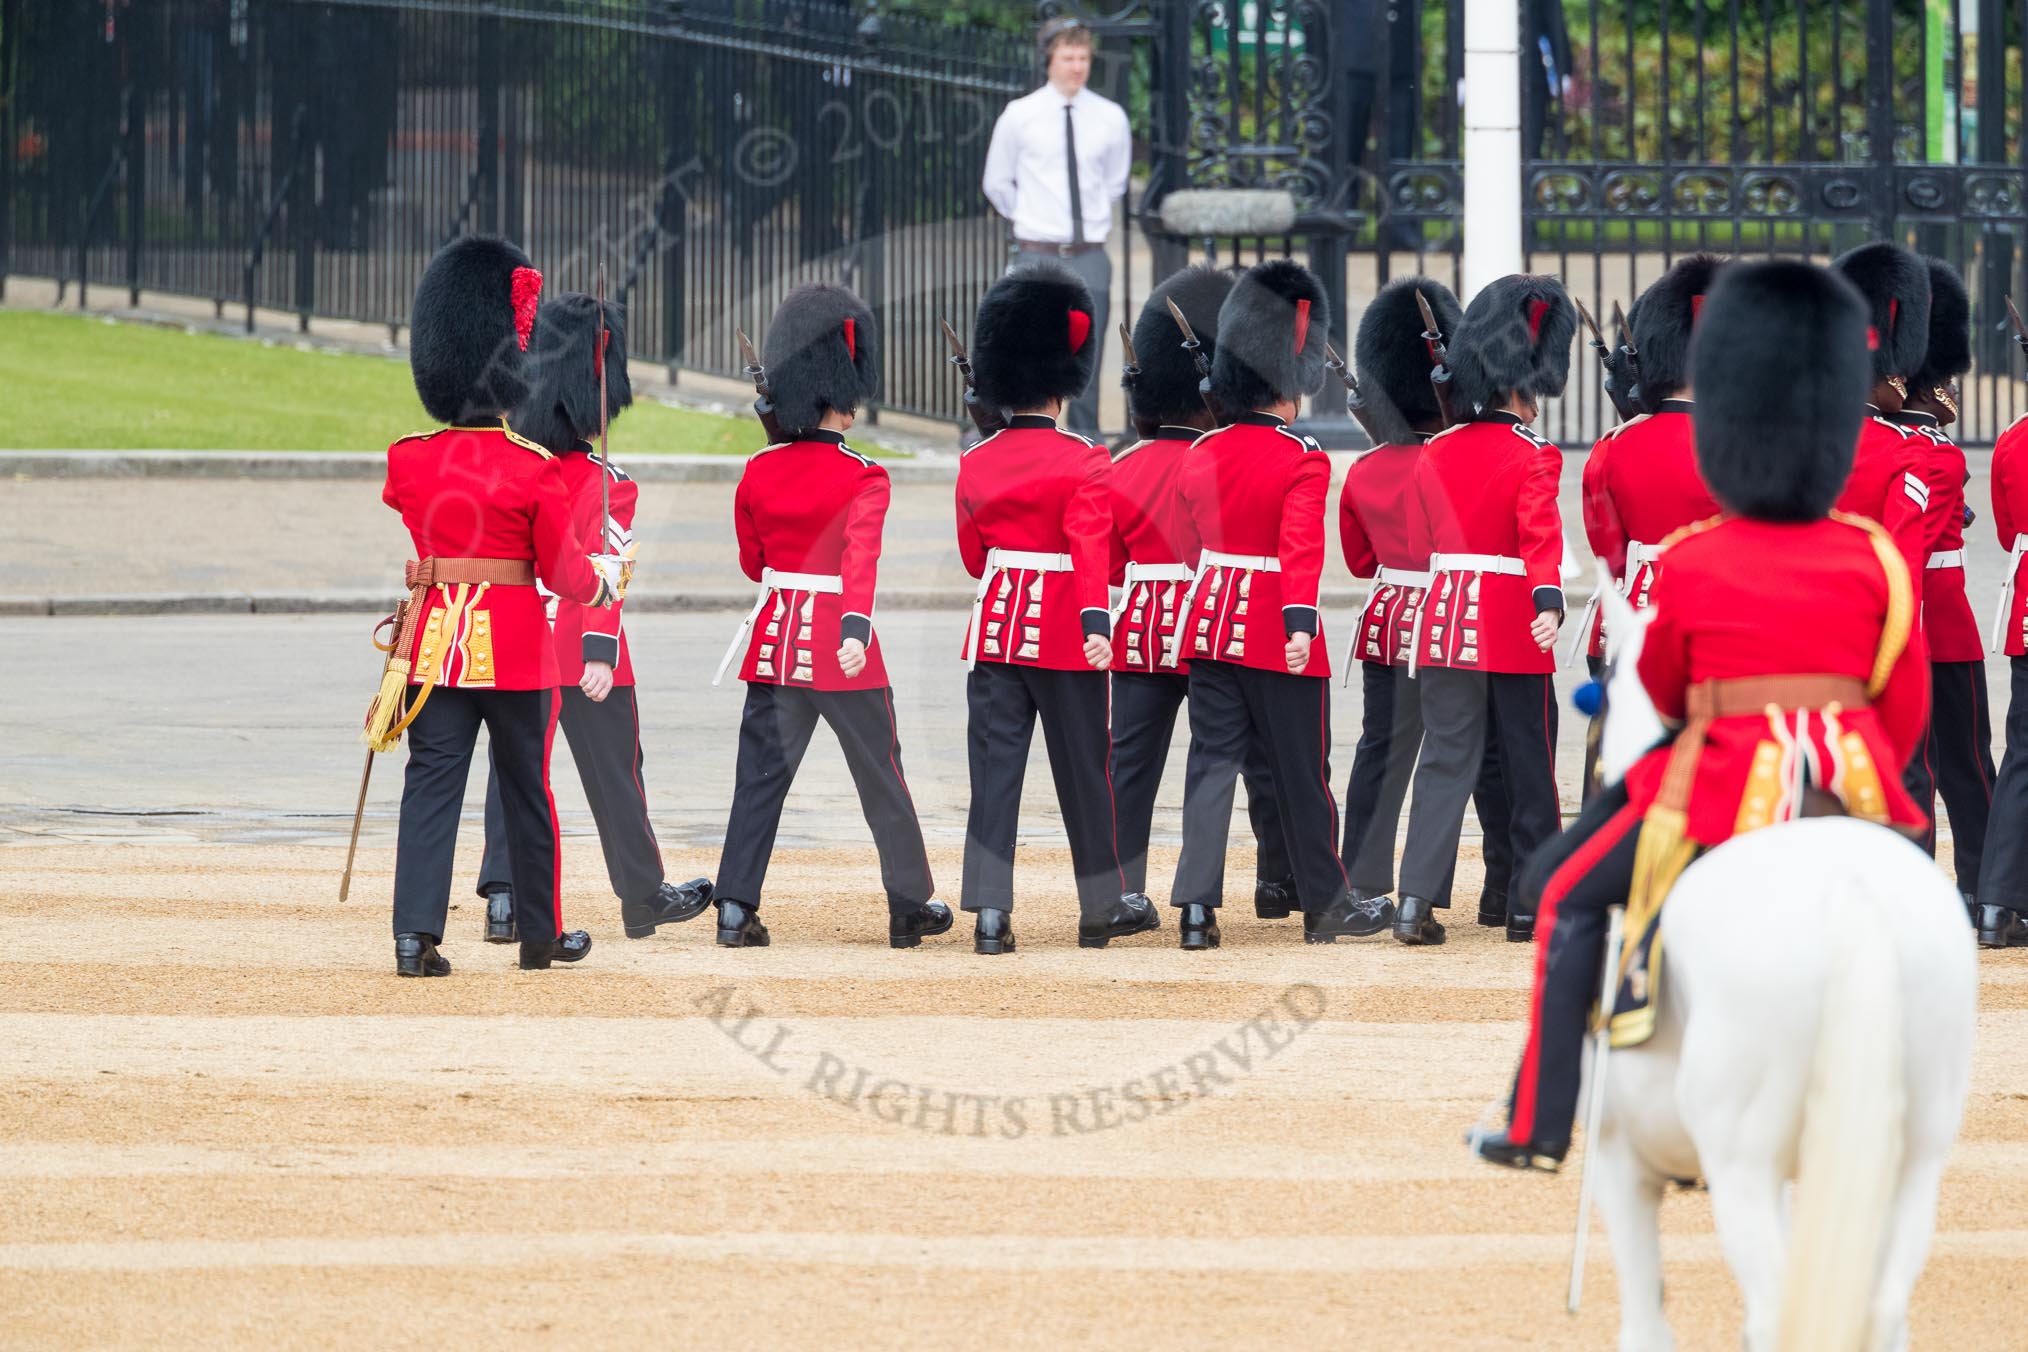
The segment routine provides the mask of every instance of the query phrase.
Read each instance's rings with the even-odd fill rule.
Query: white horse
[[[1744,1297],[1747,1352],[1887,1352],[1907,1346],[1907,1303],[1931,1246],[1941,1173],[1961,1120],[1976,1021],[1976,947],[1957,891],[1920,849],[1886,828],[1849,818],[1810,818],[1752,831],[1708,852],[1683,873],[1663,911],[1662,992],[1652,1040],[1610,1055],[1594,1182],[1614,1254],[1622,1306],[1620,1352],[1654,1352],[1675,1346],[1664,1312],[1657,1206],[1669,1179],[1706,1179],[1721,1247]],[[1606,783],[1617,782],[1663,730],[1635,671],[1646,623],[1602,577],[1611,666],[1599,760]]]

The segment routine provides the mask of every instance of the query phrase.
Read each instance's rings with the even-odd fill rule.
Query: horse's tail
[[[1828,952],[1826,989],[1805,1105],[1779,1343],[1782,1352],[1837,1352],[1864,1347],[1876,1278],[1901,1167],[1905,1105],[1902,995],[1898,961],[1881,905],[1862,880],[1846,895],[1846,913]]]

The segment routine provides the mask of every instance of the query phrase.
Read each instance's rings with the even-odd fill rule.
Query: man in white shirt
[[[1124,109],[1086,87],[1092,58],[1092,33],[1073,18],[1057,18],[1044,25],[1039,36],[1048,82],[1034,93],[1012,101],[997,120],[985,163],[982,187],[992,206],[1012,224],[1015,244],[1013,267],[1045,256],[1070,268],[1087,284],[1095,303],[1093,335],[1102,345],[1108,323],[1111,265],[1105,244],[1111,228],[1113,203],[1125,195],[1131,159],[1131,134]],[[1098,435],[1096,363],[1093,382],[1067,409],[1066,426],[1089,437]]]

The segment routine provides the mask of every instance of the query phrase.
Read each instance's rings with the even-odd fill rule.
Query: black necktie
[[[1086,242],[1072,105],[1066,104],[1064,108],[1066,155],[1068,169],[1070,210],[1072,215],[1072,228],[1071,243],[1081,245]]]

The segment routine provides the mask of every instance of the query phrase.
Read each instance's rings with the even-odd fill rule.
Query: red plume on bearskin
[[[1425,327],[1416,301],[1418,291],[1429,304],[1440,331],[1447,336],[1457,332],[1462,310],[1452,291],[1431,277],[1399,278],[1383,287],[1363,313],[1354,340],[1355,368],[1368,421],[1385,442],[1398,444],[1414,440],[1414,426],[1440,418],[1440,409],[1430,381],[1431,363],[1429,345],[1419,339]]]
[[[515,269],[511,287],[515,327],[520,346],[526,352],[533,329],[543,282],[542,274],[532,267]]]
[[[494,419],[517,407],[526,396],[524,302],[531,307],[526,317],[531,322],[533,300],[541,281],[524,251],[507,240],[489,236],[463,236],[443,248],[432,259],[419,282],[410,313],[410,361],[416,389],[425,409],[440,422],[454,424]]]
[[[595,440],[599,430],[598,376],[594,362],[599,326],[599,301],[591,295],[572,292],[541,304],[534,319],[528,365],[529,396],[510,418],[511,425],[521,435],[559,454]],[[608,421],[632,403],[626,343],[626,309],[615,300],[604,304],[607,343],[603,365]]]
[[[1883,241],[1859,246],[1836,259],[1831,266],[1856,288],[1867,304],[1870,321],[1878,333],[1878,346],[1872,355],[1876,382],[1893,377],[1911,377],[1922,366],[1929,338],[1930,278],[1921,258],[1894,244]]]
[[[1559,280],[1549,277],[1517,274],[1496,279],[1472,298],[1448,347],[1452,370],[1452,396],[1460,410],[1490,408],[1515,391],[1539,397],[1560,395],[1567,380],[1571,344],[1577,329],[1576,310]]]
[[[970,352],[979,398],[992,408],[1017,411],[1039,409],[1053,400],[1071,401],[1083,393],[1093,376],[1100,344],[1089,340],[1095,306],[1087,286],[1073,273],[1051,260],[1020,264],[994,282],[983,297],[975,319]]]
[[[1728,260],[1710,253],[1696,253],[1682,258],[1644,291],[1635,305],[1631,322],[1634,343],[1639,353],[1641,400],[1651,409],[1658,407],[1662,400],[1675,396],[1688,382],[1688,357],[1692,334],[1707,296]]]
[[[796,288],[786,296],[770,321],[761,347],[777,418],[785,433],[792,434],[816,428],[826,412],[852,413],[878,393],[881,367],[877,329],[868,305],[851,291],[833,284],[812,284]]]
[[[1238,279],[1221,309],[1211,375],[1213,397],[1223,410],[1257,410],[1317,393],[1322,388],[1325,374],[1323,344],[1307,344],[1307,333],[1312,324],[1328,330],[1330,319],[1329,301],[1320,282],[1307,268],[1290,259],[1270,259],[1254,266]]]

